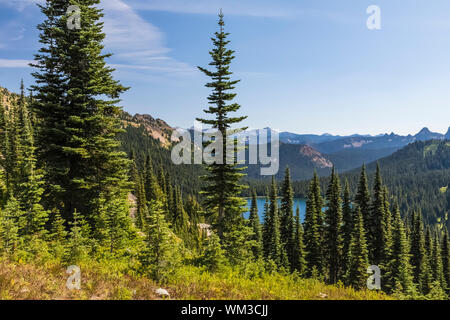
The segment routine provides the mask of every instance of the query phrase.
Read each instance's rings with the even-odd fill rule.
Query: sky
[[[237,52],[231,68],[235,78],[241,80],[236,89],[236,102],[241,104],[240,114],[249,116],[244,125],[254,128],[270,127],[274,129],[298,133],[331,134],[379,134],[383,133],[414,134],[425,126],[433,131],[445,133],[450,125],[450,0],[338,0],[299,1],[292,0],[103,0],[101,5],[105,11],[105,51],[115,55],[107,61],[116,69],[114,76],[131,89],[123,95],[121,104],[126,112],[134,113],[146,113],[166,121],[172,126],[191,127],[207,106],[208,89],[203,86],[208,80],[196,67],[207,66],[210,61],[209,51],[212,47],[210,38],[217,29],[217,14],[221,7],[225,15],[226,31],[230,33],[230,48]],[[35,3],[43,0],[0,0],[0,85],[14,91],[18,90],[21,77],[27,86],[33,84],[32,69],[27,66],[39,48],[37,25],[44,18]],[[378,5],[381,15],[381,30],[368,30],[366,23],[369,16],[366,9],[371,5]]]

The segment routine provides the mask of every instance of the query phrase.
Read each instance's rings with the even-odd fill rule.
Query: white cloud
[[[165,46],[165,35],[156,27],[142,18],[127,4],[121,0],[109,0],[102,3],[105,12],[104,23],[104,28],[106,35],[105,43],[107,50],[114,52],[114,67],[119,69],[124,68],[142,71],[149,71],[174,75],[194,73],[195,69],[188,64],[175,60],[168,55],[171,50]]]
[[[129,75],[130,70],[141,73],[146,72],[158,73],[159,76],[182,75],[192,74],[196,71],[192,66],[174,59],[169,56],[171,50],[165,46],[165,34],[154,25],[140,17],[132,7],[123,0],[105,0],[101,2],[101,6],[104,10],[104,30],[106,34],[105,45],[105,51],[114,53],[113,58],[109,60],[119,71],[124,67]],[[3,4],[20,11],[43,0],[0,0],[0,5]],[[14,40],[9,33],[9,41],[18,40],[23,36],[23,31],[19,34],[14,35]],[[5,47],[5,43],[0,43],[0,48]],[[8,38],[1,37],[3,40]]]
[[[31,63],[31,61],[27,60],[7,59],[0,59],[0,68],[27,68],[29,63]]]

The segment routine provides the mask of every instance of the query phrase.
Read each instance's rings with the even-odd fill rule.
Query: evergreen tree
[[[283,249],[281,241],[280,228],[280,223],[278,206],[277,199],[277,188],[276,183],[274,177],[272,177],[272,181],[269,198],[269,211],[266,223],[267,226],[266,229],[267,234],[266,235],[267,242],[266,247],[266,255],[267,259],[274,261],[277,266],[282,267]]]
[[[342,271],[345,276],[348,259],[348,255],[347,255],[349,248],[351,240],[351,236],[353,228],[353,212],[349,184],[347,178],[345,181],[344,189],[342,210],[343,212],[343,225],[342,229],[343,237],[343,248]]]
[[[379,164],[377,162],[374,190],[374,194],[370,214],[367,218],[367,225],[368,229],[366,230],[367,234],[369,250],[369,257],[372,264],[379,265],[384,261],[384,251],[385,245],[384,240],[385,224],[384,226],[385,218],[385,208],[384,189],[381,176]]]
[[[446,286],[446,290],[447,294],[450,294],[450,246],[448,233],[448,229],[445,229],[443,238],[442,239],[442,261],[444,278]]]
[[[207,238],[205,246],[205,250],[200,260],[202,266],[205,266],[209,272],[215,273],[220,271],[223,266],[226,265],[226,260],[224,251],[221,246],[219,237],[214,233],[208,238]]]
[[[358,290],[360,290],[366,287],[367,273],[367,269],[369,265],[367,244],[366,239],[362,215],[361,208],[358,206],[353,225],[352,237],[348,254],[349,255],[346,275],[345,280],[346,284]]]
[[[140,258],[141,263],[144,270],[147,274],[157,281],[162,282],[166,281],[168,276],[174,272],[180,263],[180,256],[178,252],[179,248],[172,232],[171,232],[169,223],[166,221],[162,203],[153,200],[149,204],[149,213],[147,217],[146,228],[146,249],[141,253]]]
[[[147,155],[144,171],[144,180],[145,194],[148,201],[155,200],[161,201],[163,202],[165,201],[163,192],[154,174],[150,155]]]
[[[288,166],[285,171],[285,175],[283,183],[281,187],[281,197],[280,220],[280,227],[281,241],[283,248],[287,255],[290,264],[292,264],[294,257],[293,258],[295,245],[294,238],[294,226],[293,203],[293,192],[290,175],[290,171]]]
[[[405,295],[411,297],[415,295],[415,287],[413,281],[412,267],[410,263],[409,245],[406,236],[404,225],[400,215],[400,210],[397,201],[394,205],[394,215],[393,230],[392,249],[387,266],[385,269],[385,280],[383,285],[387,292]]]
[[[371,213],[370,206],[371,201],[370,196],[367,177],[366,171],[366,167],[367,166],[363,165],[361,171],[360,176],[357,193],[355,197],[355,201],[357,205],[361,210],[361,213],[363,218],[365,231],[367,236],[371,238],[372,227],[369,225]],[[368,242],[369,249],[371,249],[371,241]],[[372,257],[369,251],[369,259],[373,258]]]
[[[319,218],[322,206],[321,203],[320,186],[318,187],[317,183],[318,179],[316,173],[314,178],[311,182],[306,205],[306,211],[304,225],[304,239],[306,254],[306,261],[307,265],[306,276],[311,277],[315,275],[322,275],[323,269],[323,257],[322,248],[323,240],[321,232],[322,226],[320,223],[321,219]]]
[[[341,190],[339,178],[333,167],[329,186],[327,192],[327,208],[325,216],[325,235],[324,239],[325,247],[325,260],[327,261],[329,282],[333,284],[337,282],[341,275],[342,252],[343,248],[343,236],[342,232],[343,220]]]
[[[249,222],[253,232],[252,240],[257,244],[253,249],[253,254],[256,260],[262,258],[263,250],[262,230],[260,221],[258,213],[257,200],[256,192],[253,190],[252,194],[252,198],[250,210]]]
[[[239,110],[240,106],[237,103],[227,104],[235,98],[236,94],[230,92],[239,81],[232,81],[230,77],[232,73],[229,66],[234,58],[234,52],[225,47],[230,43],[227,39],[229,34],[224,32],[224,24],[222,11],[219,16],[219,25],[220,29],[212,40],[214,47],[210,53],[213,61],[209,64],[216,70],[212,71],[200,67],[198,69],[213,80],[205,85],[213,90],[208,98],[210,106],[204,112],[208,114],[214,115],[214,119],[204,119],[198,118],[197,120],[204,124],[210,125],[222,135],[222,152],[218,152],[215,157],[221,160],[207,166],[208,175],[203,178],[207,184],[203,191],[205,208],[211,213],[217,213],[218,217],[217,224],[218,235],[222,239],[225,232],[230,233],[234,227],[231,223],[239,221],[238,217],[244,212],[245,200],[237,196],[245,187],[239,184],[241,177],[245,174],[241,174],[242,168],[238,168],[237,164],[228,164],[226,155],[227,145],[234,142],[234,140],[228,141],[228,134],[233,134],[246,128],[232,130],[231,126],[240,122],[247,117],[233,117],[229,114]]]
[[[302,225],[300,219],[300,210],[297,206],[295,219],[294,238],[294,245],[292,263],[291,268],[296,271],[301,275],[303,275],[306,269],[305,250],[303,239],[304,234]]]
[[[37,118],[37,143],[39,158],[46,170],[47,201],[49,206],[59,209],[65,219],[71,219],[74,211],[82,211],[91,227],[95,223],[100,195],[107,193],[112,193],[129,188],[128,179],[128,160],[123,152],[118,151],[119,142],[115,139],[120,130],[119,115],[122,109],[116,106],[120,95],[127,89],[112,77],[114,70],[106,65],[105,59],[112,55],[102,53],[105,35],[102,30],[104,25],[98,21],[102,18],[102,9],[98,8],[99,0],[87,0],[77,3],[81,13],[82,28],[68,29],[67,24],[69,17],[65,14],[70,3],[62,0],[48,0],[40,7],[47,20],[38,26],[42,47],[36,55],[34,67],[38,69],[33,75],[37,84],[31,88],[36,92],[33,105]]]
[[[412,264],[414,268],[414,281],[418,286],[419,291],[423,294],[428,294],[431,285],[430,282],[430,271],[428,258],[425,243],[425,238],[424,231],[421,214],[417,213],[418,214],[414,214],[413,223],[414,223],[411,238],[411,246]]]
[[[432,279],[434,286],[439,286],[442,290],[446,290],[446,283],[444,275],[442,256],[440,240],[437,233],[436,233],[433,240],[433,244],[431,256],[431,265],[430,265],[432,273]]]

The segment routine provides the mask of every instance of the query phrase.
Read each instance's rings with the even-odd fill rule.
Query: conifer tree
[[[412,264],[414,268],[414,281],[418,286],[419,291],[423,294],[427,294],[430,289],[430,272],[428,258],[426,249],[425,244],[425,237],[423,227],[422,218],[420,213],[414,213],[413,224],[414,222],[411,238],[411,246]]]
[[[166,221],[162,203],[154,200],[149,203],[149,213],[147,217],[146,228],[145,232],[146,236],[146,247],[140,256],[140,261],[144,270],[144,272],[157,281],[162,282],[166,281],[168,276],[174,272],[180,263],[180,258],[178,245],[170,228],[170,224]]]
[[[67,8],[71,3],[60,0],[47,0],[41,7],[42,13],[46,16],[46,20],[38,26],[42,47],[36,55],[34,66],[39,70],[33,73],[37,84],[31,88],[36,92],[33,105],[37,118],[37,143],[39,158],[46,170],[47,201],[50,207],[59,209],[65,219],[72,219],[73,211],[82,211],[91,227],[95,222],[95,217],[99,209],[97,200],[102,194],[111,193],[118,194],[114,189],[125,190],[130,187],[128,183],[128,160],[123,152],[118,151],[119,142],[115,139],[120,129],[119,115],[122,109],[117,106],[120,94],[128,89],[112,78],[113,69],[106,65],[105,59],[112,55],[102,53],[104,37],[103,24],[99,22],[102,17],[102,9],[98,7],[100,0],[88,0],[76,3],[80,8],[82,28],[68,28]],[[127,192],[122,195],[126,198]]]
[[[281,187],[281,197],[280,220],[280,227],[281,241],[283,248],[287,255],[290,264],[292,264],[293,260],[295,242],[294,241],[294,226],[293,203],[293,192],[291,180],[289,167],[287,167],[285,171],[285,175],[283,183]]]
[[[391,255],[391,253],[393,242],[393,235],[392,231],[393,225],[393,219],[392,214],[390,209],[389,196],[389,192],[387,186],[384,186],[383,190],[384,206],[383,232],[382,236],[382,240],[383,246],[380,251],[382,252],[382,259],[381,264],[382,266],[387,264]],[[405,230],[405,236],[408,241],[407,235]],[[405,229],[404,221],[402,223]],[[398,202],[397,205],[398,208]]]
[[[367,234],[369,250],[369,257],[372,264],[379,265],[383,262],[385,245],[384,240],[385,224],[384,226],[386,212],[385,212],[384,187],[382,181],[379,164],[377,162],[374,190],[373,202],[372,202],[370,214],[367,218]]]
[[[355,216],[353,226],[352,237],[348,254],[349,255],[346,275],[345,280],[346,284],[358,290],[360,290],[366,287],[367,275],[367,269],[369,265],[367,244],[361,209],[362,208],[358,207]]]
[[[448,233],[448,229],[445,229],[443,238],[442,239],[442,261],[444,278],[446,286],[446,290],[447,294],[450,294],[450,246]]]
[[[267,258],[273,260],[277,266],[282,267],[283,252],[283,247],[281,243],[280,226],[279,212],[277,200],[277,188],[274,176],[272,177],[272,181],[269,198],[269,211],[266,223],[267,226],[266,229],[267,234],[266,235],[267,240],[266,249],[266,254]]]
[[[365,231],[366,231],[366,235],[370,237],[371,227],[369,224],[371,214],[370,205],[371,201],[370,196],[366,171],[366,167],[367,166],[363,165],[361,171],[360,176],[357,193],[355,197],[355,201],[357,206],[361,209],[361,213],[363,218]],[[371,248],[370,243],[368,241],[369,249]],[[369,254],[369,258],[371,258],[370,253]]]
[[[300,275],[304,274],[306,269],[305,250],[303,239],[304,234],[302,225],[300,219],[300,209],[297,205],[295,220],[294,231],[295,235],[294,236],[294,241],[293,258],[291,267],[293,271],[297,271]]]
[[[21,85],[21,92],[18,104],[16,124],[18,134],[16,143],[17,147],[17,174],[16,182],[17,180],[16,190],[11,190],[17,195],[21,208],[24,212],[26,221],[26,225],[23,233],[29,235],[38,233],[42,234],[46,223],[48,219],[48,213],[41,204],[41,197],[44,191],[43,186],[44,184],[43,177],[38,171],[36,167],[36,161],[33,134],[24,92],[24,85],[22,80]]]
[[[207,166],[208,175],[203,178],[207,184],[203,191],[205,208],[211,213],[217,213],[217,228],[219,237],[223,238],[223,233],[232,231],[234,227],[232,224],[239,221],[238,217],[244,212],[245,200],[238,196],[240,192],[245,187],[239,184],[240,180],[244,174],[240,172],[243,170],[235,164],[228,164],[226,155],[227,145],[233,142],[234,143],[233,139],[228,140],[228,134],[233,134],[247,128],[232,129],[231,126],[240,122],[247,117],[234,117],[230,115],[240,109],[239,105],[235,103],[228,104],[236,97],[236,94],[230,92],[239,81],[235,81],[231,80],[230,64],[234,58],[234,51],[227,49],[227,45],[231,42],[227,40],[229,34],[224,32],[225,25],[222,12],[219,15],[219,30],[212,39],[214,47],[210,53],[212,61],[209,65],[215,69],[212,71],[199,67],[199,70],[212,79],[205,87],[212,88],[212,92],[208,99],[210,106],[204,112],[215,117],[212,119],[206,119],[198,118],[197,120],[204,124],[210,125],[222,134],[222,152],[219,152],[215,155],[221,160]]]
[[[410,263],[409,244],[407,240],[404,225],[400,215],[400,210],[397,202],[395,202],[393,211],[394,213],[393,229],[392,250],[389,257],[389,261],[385,269],[385,275],[384,279],[386,279],[382,284],[387,292],[391,293],[402,294],[411,297],[415,295],[415,287],[413,281],[413,271]]]
[[[165,201],[163,192],[154,174],[150,155],[147,155],[144,171],[144,184],[146,197],[148,201],[155,200],[161,201],[163,202]]]
[[[249,222],[253,232],[252,240],[256,243],[255,247],[253,249],[253,254],[256,260],[262,258],[263,249],[262,230],[260,220],[258,213],[257,200],[256,192],[254,189],[252,192],[252,197],[250,211]]]
[[[327,209],[325,215],[325,235],[324,239],[325,249],[325,259],[327,262],[329,282],[333,284],[339,280],[341,274],[341,270],[343,243],[343,236],[342,232],[343,220],[341,190],[339,178],[333,167],[330,181],[327,192]]]
[[[345,275],[348,257],[347,253],[348,253],[349,248],[351,240],[351,236],[353,228],[353,212],[349,184],[347,178],[345,181],[344,189],[342,210],[343,212],[343,225],[342,229],[343,237],[343,248],[342,253],[343,251],[342,268],[342,274]]]
[[[318,200],[321,200],[320,191],[317,187],[317,183],[318,179],[314,178],[310,184],[307,202],[306,205],[306,211],[304,225],[304,239],[306,254],[306,261],[307,265],[306,276],[311,277],[315,274],[318,275],[322,274],[323,270],[323,255],[322,250],[323,240],[321,232],[322,226],[320,223],[319,213],[321,206],[321,201],[318,205]]]
[[[224,251],[221,246],[219,237],[213,232],[210,237],[206,239],[205,250],[201,258],[201,264],[206,267],[208,271],[214,273],[219,272],[224,265],[226,265],[226,260]]]
[[[439,286],[442,290],[446,290],[446,283],[444,274],[442,256],[440,240],[438,234],[436,233],[433,240],[433,244],[431,256],[431,265],[430,265],[432,273],[432,281],[435,286]]]

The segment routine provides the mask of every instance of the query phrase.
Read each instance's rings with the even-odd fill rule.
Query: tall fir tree
[[[281,197],[280,220],[280,226],[281,242],[286,253],[288,257],[289,262],[292,266],[295,245],[294,238],[294,226],[293,203],[293,190],[291,180],[289,167],[286,167],[285,173],[284,180],[281,187]]]
[[[274,177],[272,177],[272,182],[269,197],[268,214],[267,218],[265,222],[266,226],[265,231],[266,229],[265,239],[266,237],[266,257],[274,262],[278,267],[282,267],[283,259],[283,247],[281,242],[280,225],[279,212],[277,200],[277,195],[278,195],[276,182]]]
[[[235,226],[232,224],[239,223],[241,214],[245,211],[245,200],[238,196],[244,188],[239,182],[244,175],[236,163],[230,165],[225,151],[230,143],[234,143],[234,139],[227,139],[229,135],[247,128],[232,129],[232,125],[237,124],[247,118],[243,116],[234,117],[229,115],[240,110],[240,105],[235,103],[228,104],[237,96],[231,92],[239,81],[231,79],[230,65],[234,57],[234,51],[227,49],[229,34],[224,32],[224,16],[221,11],[219,15],[219,30],[212,39],[214,47],[210,53],[212,61],[209,65],[213,67],[213,71],[199,67],[200,71],[211,78],[211,82],[207,83],[205,87],[212,88],[212,92],[208,98],[210,106],[204,112],[215,117],[211,119],[197,118],[197,120],[206,125],[211,125],[213,129],[221,133],[222,137],[222,150],[216,150],[216,159],[221,159],[207,166],[208,175],[203,178],[208,185],[203,189],[205,208],[211,213],[217,214],[217,228],[219,237],[223,238],[224,232],[230,232]]]
[[[369,257],[372,264],[379,265],[383,262],[385,245],[384,240],[385,224],[384,226],[385,218],[385,208],[384,189],[379,164],[377,163],[374,187],[374,193],[370,213],[367,219],[366,229],[369,249]]]
[[[324,235],[325,253],[324,257],[327,262],[328,272],[328,281],[334,285],[342,277],[342,269],[341,269],[343,253],[343,235],[342,231],[343,221],[342,205],[340,181],[338,175],[333,166],[330,182],[327,191],[327,204],[326,202],[327,209],[325,213],[325,231]]]
[[[315,176],[310,183],[309,191],[306,206],[306,211],[304,225],[304,241],[306,253],[306,261],[307,265],[306,276],[311,277],[322,275],[323,271],[323,252],[322,247],[323,243],[321,218],[320,217],[321,214],[322,200],[320,193],[320,186],[318,186],[318,178],[315,172]]]
[[[424,226],[423,225],[422,218],[420,213],[415,213],[413,219],[413,228],[411,238],[411,246],[412,264],[414,268],[413,277],[414,275],[414,281],[418,286],[419,291],[423,294],[428,294],[431,286],[430,281],[430,272],[428,256],[425,244]]]
[[[442,250],[442,259],[443,271],[444,279],[446,287],[445,288],[448,295],[450,295],[450,245],[449,238],[448,229],[445,228],[443,237],[442,238],[442,244],[441,242]]]
[[[343,251],[342,268],[343,274],[345,275],[348,257],[347,255],[351,241],[351,236],[353,228],[353,211],[349,183],[347,179],[345,181],[343,199],[342,209],[343,213],[343,225],[342,229],[343,237],[343,248],[342,253]]]
[[[443,266],[441,246],[441,241],[440,241],[438,233],[436,232],[432,241],[432,248],[431,257],[430,261],[431,261],[430,267],[432,272],[432,280],[434,286],[439,286],[442,290],[446,290],[446,284]]]
[[[262,230],[259,216],[258,212],[257,199],[256,191],[254,189],[252,192],[252,197],[250,211],[249,222],[253,232],[252,240],[256,243],[253,249],[253,254],[256,260],[262,258],[263,254],[263,247]]]
[[[33,73],[36,83],[32,88],[35,93],[33,106],[37,116],[37,145],[39,158],[45,168],[47,192],[46,200],[49,206],[58,208],[66,219],[71,219],[75,210],[82,212],[92,227],[99,209],[99,198],[103,195],[127,198],[128,180],[128,161],[125,153],[118,151],[119,143],[115,138],[120,131],[120,119],[121,108],[117,106],[120,94],[127,89],[112,77],[113,69],[104,62],[112,54],[104,54],[104,42],[103,23],[99,21],[103,15],[102,10],[98,5],[101,0],[87,0],[77,3],[80,10],[81,28],[69,28],[69,17],[66,12],[71,2],[47,0],[41,7],[42,13],[46,16],[46,20],[38,26],[42,47],[35,56],[34,67],[39,70]]]
[[[345,277],[345,283],[354,288],[360,290],[366,287],[367,273],[367,269],[369,265],[368,255],[368,251],[363,220],[361,208],[359,206],[356,211],[353,226],[352,237],[348,254],[349,255],[347,269]]]
[[[372,227],[369,225],[371,213],[370,203],[371,205],[371,199],[369,191],[368,182],[366,171],[366,167],[367,166],[363,165],[361,170],[357,193],[355,197],[355,201],[357,206],[361,209],[361,213],[363,218],[365,231],[367,236],[371,238],[371,234]],[[373,258],[372,257],[369,251],[369,259]],[[369,249],[371,249],[370,242],[368,242]]]
[[[294,247],[293,251],[292,264],[291,266],[292,270],[297,271],[300,275],[304,274],[306,269],[305,250],[303,239],[304,234],[303,229],[300,218],[300,209],[301,208],[297,207],[296,212],[294,228]]]
[[[408,241],[406,237],[405,227],[400,215],[400,210],[397,202],[395,202],[393,210],[394,214],[393,228],[392,249],[390,253],[389,260],[386,266],[384,279],[386,279],[382,284],[385,291],[389,293],[394,293],[404,295],[411,298],[416,294],[415,290],[415,286],[413,282],[413,271],[410,262],[410,250]]]

